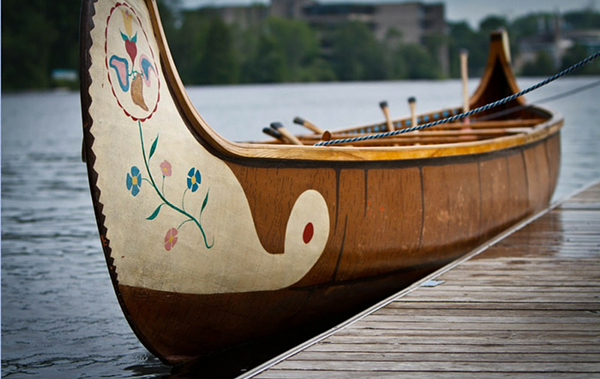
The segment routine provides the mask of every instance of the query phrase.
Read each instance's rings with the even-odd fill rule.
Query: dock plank
[[[264,379],[321,378],[431,378],[435,379],[506,378],[532,379],[545,378],[600,378],[600,182],[478,253],[431,276],[433,285],[423,286],[425,280],[334,330],[300,347],[248,376]]]
[[[444,372],[384,372],[362,371],[337,371],[315,370],[310,371],[304,370],[280,370],[268,371],[261,375],[260,378],[269,379],[363,379],[367,378],[386,379],[481,379],[482,377],[486,379],[510,379],[515,378],[515,373],[492,373],[486,372],[484,376],[480,373],[454,372],[450,373]],[[518,379],[586,379],[590,378],[590,373],[555,373],[548,372],[544,373],[519,373]]]

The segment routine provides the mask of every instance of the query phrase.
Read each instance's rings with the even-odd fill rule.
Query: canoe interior
[[[299,136],[306,146],[292,146],[277,142],[239,144],[223,139],[203,121],[188,99],[170,55],[154,0],[83,0],[81,34],[81,86],[85,157],[99,233],[114,289],[125,316],[140,341],[163,362],[173,365],[197,363],[210,367],[212,376],[226,376],[241,368],[249,368],[391,294],[476,247],[504,229],[544,208],[550,201],[558,177],[562,118],[549,110],[526,106],[521,98],[504,105],[500,118],[483,113],[468,124],[455,123],[390,139],[338,147],[314,147],[320,136],[313,134]],[[492,34],[488,67],[470,102],[471,109],[517,92],[503,33]],[[333,131],[334,136],[368,134],[384,123]],[[460,106],[419,115],[419,123],[461,112]],[[394,121],[394,128],[408,127],[409,118]]]

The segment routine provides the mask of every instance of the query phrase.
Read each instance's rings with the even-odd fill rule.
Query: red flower
[[[169,251],[174,247],[177,242],[178,238],[176,237],[178,233],[176,228],[171,228],[166,234],[164,239],[165,245],[164,245],[166,250]]]
[[[165,160],[160,164],[160,168],[163,176],[168,177],[170,177],[172,174],[172,168],[171,164],[167,161]]]

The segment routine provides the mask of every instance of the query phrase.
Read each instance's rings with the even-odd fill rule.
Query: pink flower
[[[167,161],[165,160],[160,164],[160,168],[163,175],[163,176],[168,177],[170,177],[172,174],[172,168],[171,164]]]
[[[177,242],[178,238],[176,237],[178,233],[176,228],[171,228],[166,234],[164,239],[165,245],[164,245],[166,250],[169,251],[174,247]]]

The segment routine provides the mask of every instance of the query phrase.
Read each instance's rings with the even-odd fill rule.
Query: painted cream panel
[[[259,242],[249,205],[242,187],[228,166],[201,147],[190,133],[179,116],[161,73],[157,46],[152,37],[149,18],[143,1],[132,4],[101,2],[94,18],[90,93],[92,97],[90,114],[93,121],[91,132],[94,138],[92,149],[96,156],[94,168],[97,173],[105,224],[119,283],[157,290],[202,294],[272,290],[288,287],[301,279],[313,266],[321,255],[329,236],[329,213],[323,197],[314,190],[305,191],[296,201],[286,226],[285,251],[268,253]],[[274,212],[278,204],[272,204]]]

